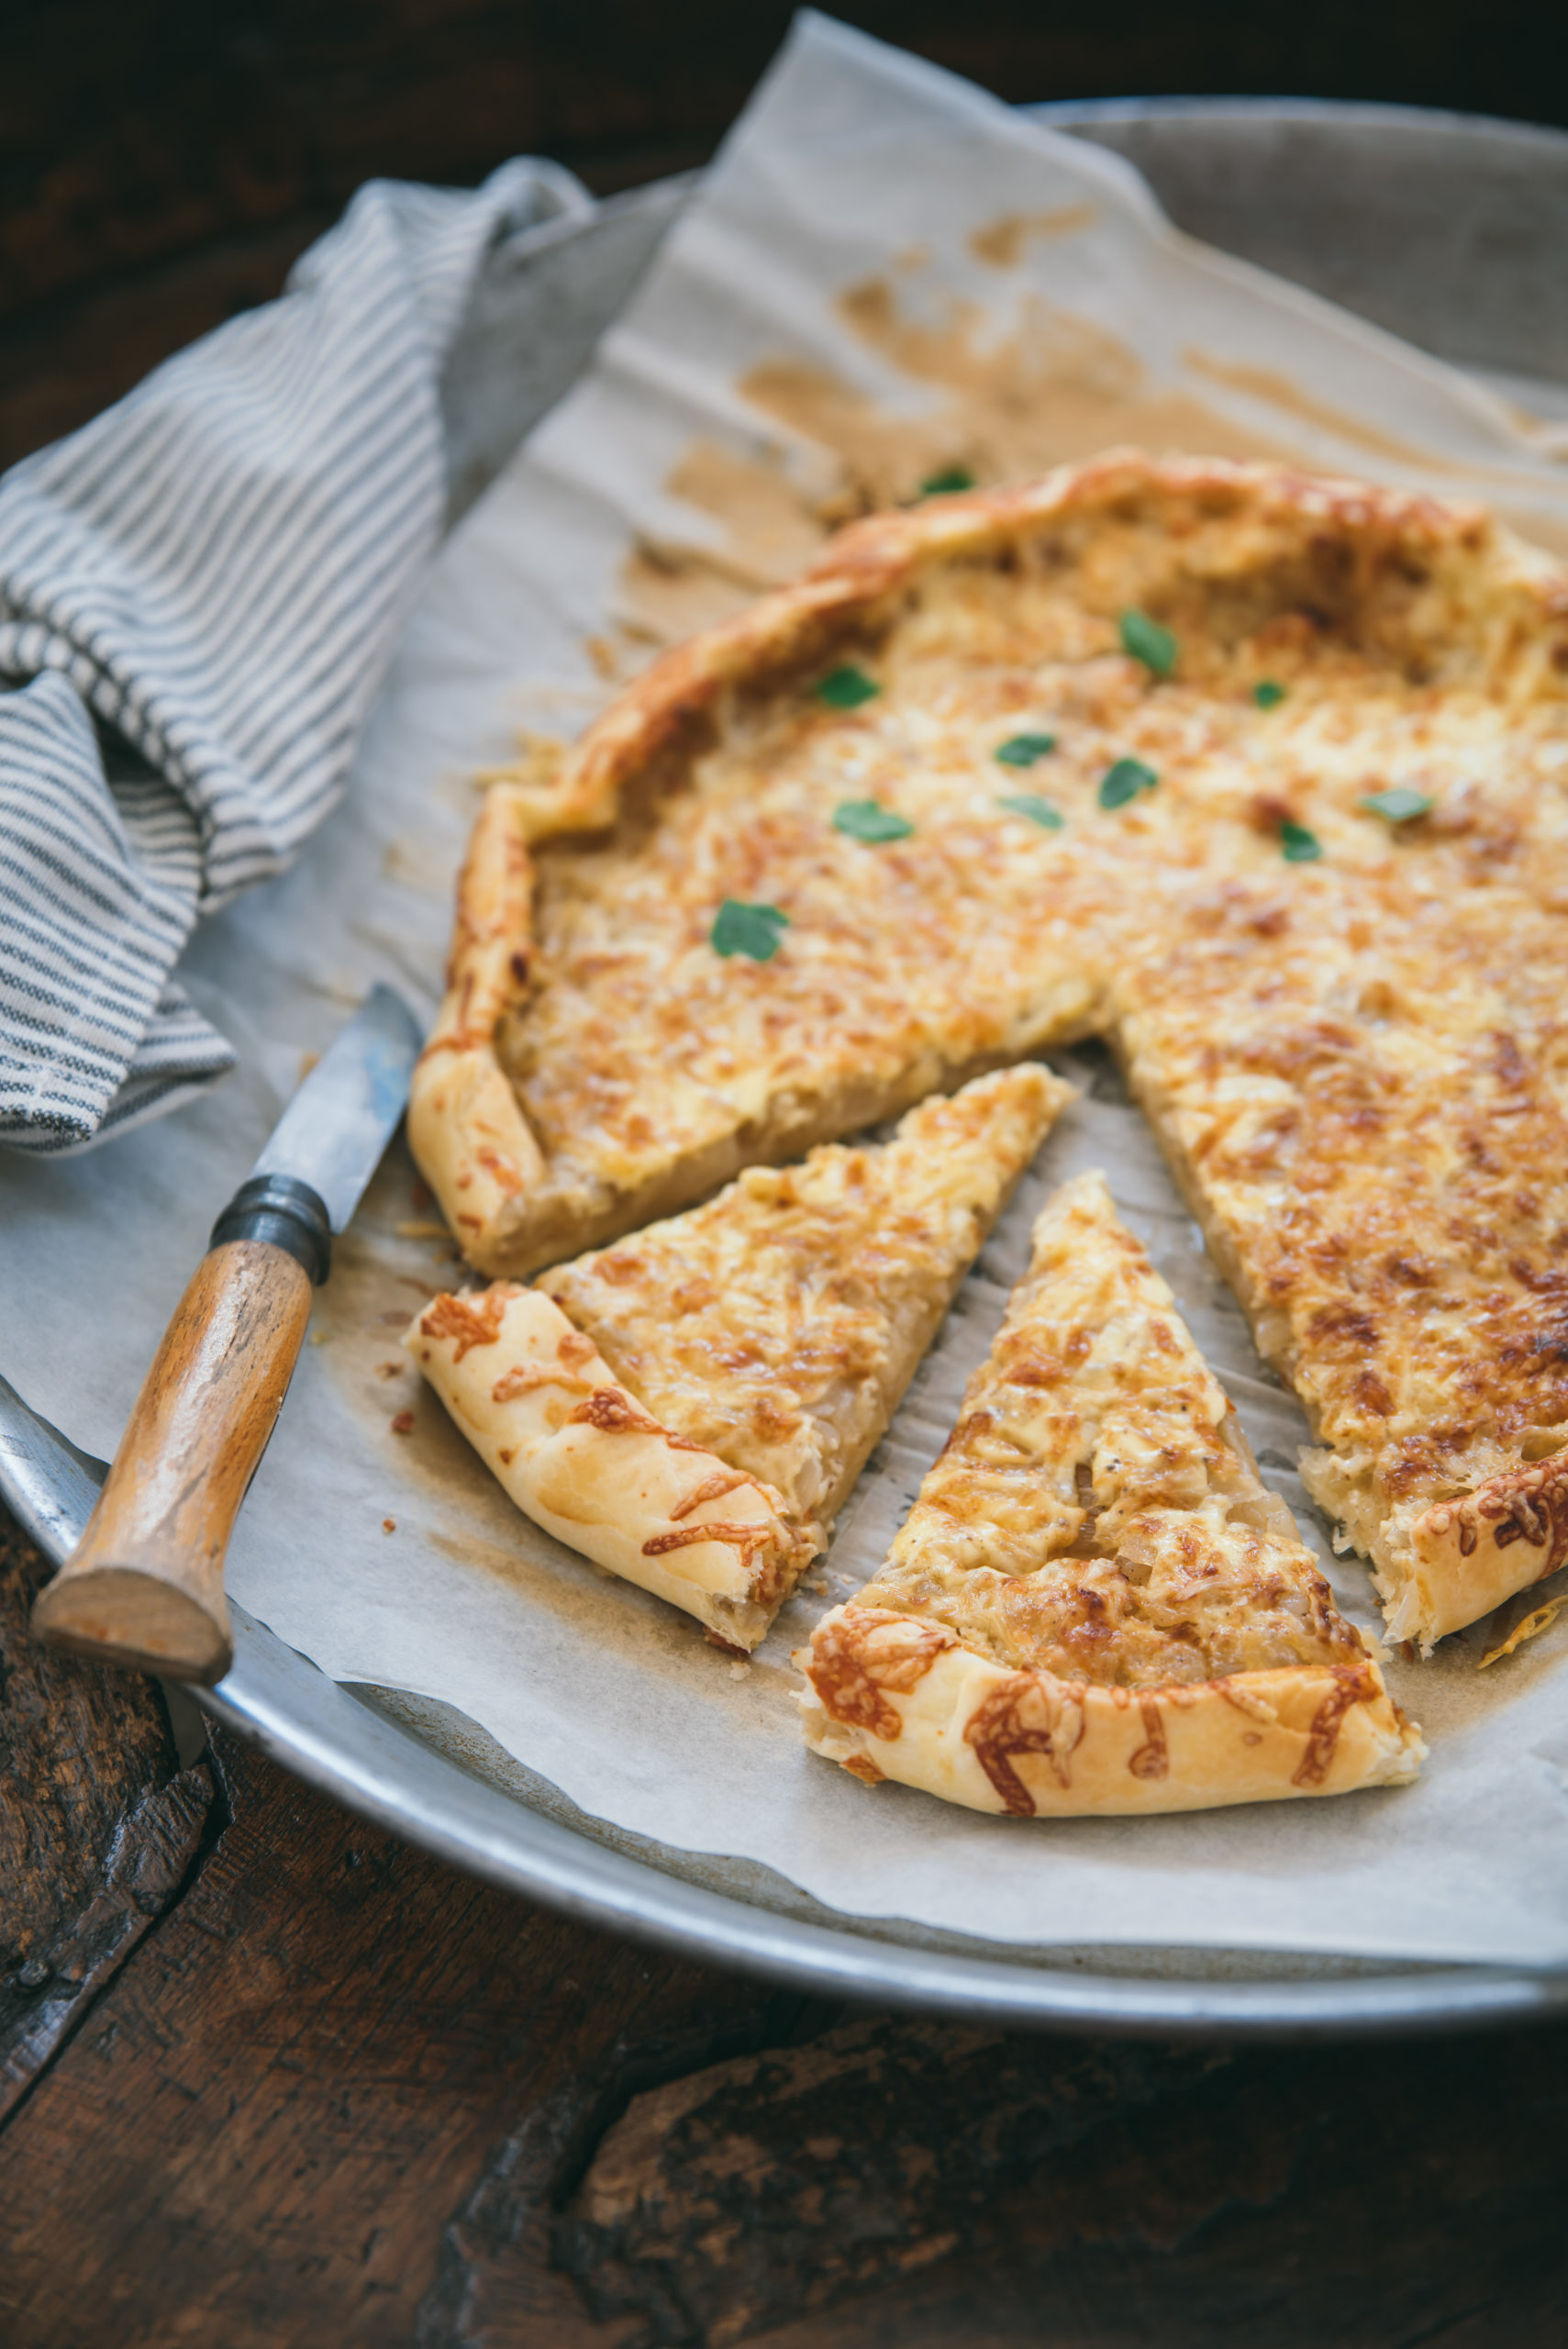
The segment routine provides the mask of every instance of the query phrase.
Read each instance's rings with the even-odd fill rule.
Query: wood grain
[[[104,1985],[176,1896],[198,1853],[213,1800],[211,1774],[202,1765],[182,1772],[156,1686],[136,1676],[110,1675],[38,1647],[27,1638],[27,1612],[49,1568],[0,1510],[0,2119],[16,2105]]]
[[[77,1549],[34,1607],[35,1633],[72,1653],[205,1684],[219,1680],[233,1658],[222,1570],[235,1520],[276,1421],[304,1339],[312,1297],[310,1278],[291,1255],[265,1241],[234,1241],[209,1251],[195,1270],[142,1386],[103,1489]]]
[[[630,2091],[683,2068],[789,2035],[804,2002],[616,1943],[470,1882],[330,1807],[243,1747],[217,1741],[233,1817],[174,1913],[109,1989],[0,2142],[0,2333],[9,2348],[155,2349],[202,2337],[239,2349],[408,2342],[420,2299],[436,2286],[445,2225],[469,2211],[475,2185],[499,2168],[528,2176],[542,2144],[547,2190],[562,2162],[573,2177]],[[565,2324],[564,2338],[592,2337],[574,2286],[548,2267],[549,2193],[527,2290],[540,2326]]]

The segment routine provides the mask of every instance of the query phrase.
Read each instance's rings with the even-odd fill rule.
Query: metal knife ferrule
[[[239,1187],[213,1225],[208,1248],[237,1241],[261,1241],[282,1249],[300,1264],[315,1285],[321,1285],[328,1276],[331,1261],[331,1234],[327,1207],[314,1188],[298,1177],[275,1173],[251,1176]]]

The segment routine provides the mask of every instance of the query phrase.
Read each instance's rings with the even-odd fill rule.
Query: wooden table
[[[776,2349],[1208,2349],[1219,2340],[1265,2349],[1559,2349],[1568,2331],[1568,2028],[1382,2045],[1248,2050],[1025,2036],[834,2007],[644,1953],[479,1887],[333,1808],[225,1735],[183,1769],[156,1687],[42,1655],[24,1630],[43,1561],[0,1519],[0,2340],[7,2349],[636,2349],[769,2338]]]

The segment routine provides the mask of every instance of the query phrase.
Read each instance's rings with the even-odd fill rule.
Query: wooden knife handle
[[[99,1498],[77,1549],[34,1605],[33,1630],[51,1643],[91,1658],[207,1684],[222,1678],[233,1657],[223,1583],[224,1559],[237,1515],[273,1428],[304,1340],[317,1262],[300,1232],[277,1218],[275,1199],[257,1212],[228,1211],[184,1294],[140,1391]],[[235,1226],[279,1237],[225,1237]],[[318,1209],[324,1246],[326,1212]]]

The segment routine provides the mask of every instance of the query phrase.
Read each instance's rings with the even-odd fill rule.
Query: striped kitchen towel
[[[233,1065],[234,1053],[170,975],[196,918],[286,867],[339,796],[360,727],[442,524],[447,487],[439,377],[491,242],[592,204],[572,175],[547,162],[512,161],[473,193],[373,182],[295,267],[282,298],[234,320],[165,364],[117,406],[70,438],[20,462],[0,483],[0,1141],[37,1152],[74,1151],[173,1106]]]

